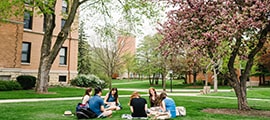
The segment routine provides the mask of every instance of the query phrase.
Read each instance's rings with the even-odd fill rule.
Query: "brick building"
[[[15,80],[17,76],[22,75],[32,75],[37,77],[40,55],[41,46],[45,29],[44,24],[46,22],[41,14],[38,14],[38,10],[33,8],[25,2],[25,7],[29,10],[33,12],[33,15],[26,11],[24,13],[24,17],[15,18],[11,18],[4,23],[0,23],[0,42],[1,40],[0,49],[0,79],[5,80]],[[70,79],[74,78],[77,74],[77,63],[78,41],[78,30],[77,32],[78,24],[77,18],[72,25],[72,30],[67,39],[64,43],[60,51],[53,64],[50,72],[49,83],[51,85],[56,85],[62,83],[64,84],[69,82]],[[54,43],[56,39],[57,35],[65,21],[63,16],[67,10],[67,2],[64,0],[57,0],[56,7],[56,27],[53,33],[53,38],[52,42]]]
[[[120,51],[120,56],[122,56],[128,54],[132,56],[134,56],[136,52],[136,40],[134,36],[119,36],[118,39],[118,48],[119,46],[121,50]],[[115,74],[111,77],[114,78],[118,78],[116,77],[125,78],[129,78],[133,76],[133,73],[129,73],[129,76],[128,73],[127,69],[125,69],[124,72]]]

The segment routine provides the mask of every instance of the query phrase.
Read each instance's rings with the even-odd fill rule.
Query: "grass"
[[[247,90],[247,98],[255,98],[266,99],[270,99],[270,88],[250,88],[248,89]],[[235,93],[233,92],[219,92],[217,93],[212,93],[208,95],[211,96],[219,96],[232,97],[236,97]]]
[[[57,86],[58,87],[50,87],[48,91],[51,93],[47,94],[38,94],[33,90],[25,90],[7,91],[0,91],[0,100],[3,99],[14,99],[31,98],[55,98],[72,97],[79,97],[83,96],[84,92],[85,92],[85,88],[66,87],[61,87]],[[129,91],[121,90],[120,89],[119,94],[124,95],[129,95],[133,92]],[[105,95],[108,91],[109,90],[103,90],[103,94]]]
[[[135,84],[130,84],[129,83],[128,88],[143,88],[143,89],[151,87],[155,87],[157,89],[162,89],[162,84],[161,86],[162,81],[160,80],[157,82],[160,84],[156,85],[151,85],[149,84],[149,80],[136,80],[138,79],[131,80],[124,79],[120,80],[112,80],[112,85],[113,87],[122,88],[127,88],[126,83],[131,82],[137,83]],[[184,80],[172,80],[172,89],[202,89],[203,87],[203,85],[194,85],[196,86],[189,84],[183,84]],[[166,80],[166,88],[169,89],[171,84],[171,82],[170,80]],[[218,86],[219,89],[231,89],[231,87],[227,86]],[[213,86],[212,87],[213,89]]]
[[[63,116],[64,110],[71,110],[74,114],[76,104],[81,100],[70,100],[66,101],[47,101],[41,102],[19,103],[10,103],[0,104],[1,109],[0,110],[1,113],[5,113],[0,116],[0,119],[13,120],[17,119],[24,120],[72,120],[76,119],[76,116]],[[187,116],[183,117],[178,117],[174,120],[180,119],[187,120],[226,120],[235,119],[239,120],[243,119],[252,120],[266,120],[270,118],[259,117],[247,116],[229,115],[215,114],[205,113],[200,110],[207,108],[229,108],[236,109],[237,105],[237,101],[230,99],[210,98],[206,98],[203,96],[200,97],[172,97],[175,101],[178,106],[185,106],[187,110]],[[117,120],[121,119],[121,114],[130,114],[129,108],[127,104],[129,99],[128,97],[122,97],[120,99],[122,106],[123,104],[123,109],[119,111],[114,112],[112,118],[106,118],[103,120]],[[255,101],[249,101],[250,106],[257,109],[270,110],[269,102]]]
[[[0,119],[11,120],[19,119],[22,120],[72,120],[76,119],[76,116],[63,116],[64,110],[71,110],[74,114],[75,110],[75,106],[82,100],[51,101],[30,102],[12,103],[0,103],[0,112],[1,113]],[[230,115],[214,114],[206,113],[202,112],[203,109],[208,108],[226,108],[237,109],[237,100],[235,99],[215,98],[215,96],[235,97],[234,92],[229,92],[223,93],[214,93],[206,95],[189,97],[183,96],[171,96],[175,101],[177,106],[182,106],[186,107],[187,111],[187,116],[183,117],[178,117],[174,120],[180,119],[187,120],[228,120],[232,119],[243,120],[241,119],[250,120],[266,120],[270,118],[249,116]],[[37,94],[32,90],[8,91],[0,91],[0,99],[7,99],[30,98],[44,98],[67,97],[81,97],[84,92],[85,88],[61,87],[51,87],[48,91],[56,94]],[[150,88],[148,80],[144,80],[142,83],[141,80],[113,80],[113,87],[124,88]],[[253,98],[270,99],[270,88],[252,88],[247,91],[248,98]],[[117,120],[121,119],[121,114],[130,114],[129,106],[127,104],[130,98],[126,97],[121,97],[120,101],[124,109],[114,112],[112,118],[105,118],[105,120]],[[256,109],[263,110],[270,110],[270,101],[262,101],[248,100],[249,106]],[[176,84],[181,81],[179,81],[173,80],[174,85],[173,88],[181,88],[190,87]],[[121,95],[130,95],[132,91],[126,91],[120,90],[119,93]],[[128,82],[137,82],[130,84],[122,84]],[[105,95],[107,91],[105,89],[102,94]],[[161,88],[161,86],[153,86],[156,88]],[[148,101],[147,95],[143,97]],[[168,83],[171,81],[167,81],[167,86],[171,84]],[[141,94],[145,94],[143,91]]]

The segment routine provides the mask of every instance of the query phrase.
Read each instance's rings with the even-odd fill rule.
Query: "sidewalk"
[[[21,99],[10,99],[0,100],[0,103],[7,103],[24,102],[29,102],[46,101],[51,101],[68,100],[80,100],[83,98],[79,97],[68,97],[66,98],[43,98]],[[166,89],[167,91],[168,96],[200,96],[204,97],[200,94],[200,89],[172,89],[172,92],[170,92],[170,89]],[[134,92],[132,91],[144,92],[148,92],[148,89],[144,89],[128,88],[118,88],[118,90],[122,90],[129,91]],[[218,92],[229,92],[232,90],[226,90],[222,89],[224,90],[218,90]],[[119,97],[130,97],[130,95],[119,95]],[[155,90],[159,93],[163,91],[162,89],[157,89]],[[141,96],[148,96],[148,94],[141,94]],[[210,96],[203,96],[206,97],[212,97]],[[102,97],[104,97],[103,95]],[[212,93],[212,90],[211,91]]]
[[[46,101],[57,101],[62,100],[60,101],[65,100],[80,100],[83,98],[81,97],[69,97],[67,98],[40,98],[24,99],[10,99],[0,100],[0,103],[9,103],[24,102],[31,102]],[[196,96],[200,94],[194,93],[168,93],[169,96]],[[130,95],[119,95],[119,97],[130,97]],[[147,94],[141,94],[141,96],[150,96]],[[102,98],[104,97],[106,96],[102,96]]]

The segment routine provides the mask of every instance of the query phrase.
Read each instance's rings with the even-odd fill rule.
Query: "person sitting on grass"
[[[102,98],[101,97],[102,93],[102,89],[98,87],[96,89],[95,87],[95,92],[94,96],[90,98],[89,102],[88,102],[90,110],[91,110],[99,117],[97,118],[110,117],[112,115],[112,111],[110,110],[105,110],[104,106],[104,102]]]
[[[92,88],[91,87],[87,89],[86,88],[84,96],[82,98],[82,104],[80,104],[80,107],[84,107],[89,108],[88,102],[92,93]]]
[[[135,93],[134,91],[130,97],[130,99],[129,104],[132,115],[131,113],[132,118],[133,117],[147,117],[146,110],[147,112],[147,101],[143,98],[141,98],[139,93],[136,90]]]
[[[175,118],[176,116],[176,106],[174,100],[171,98],[167,97],[167,94],[164,92],[162,92],[159,96],[158,104],[159,102],[160,106],[160,107],[162,111],[163,112],[170,112],[171,118]]]
[[[158,96],[156,91],[155,88],[151,87],[149,89],[149,95],[150,107],[156,107],[157,106],[157,102]]]
[[[118,92],[117,88],[113,88],[110,90],[111,91],[107,93],[104,99],[105,107],[107,110],[120,110],[121,108],[121,107],[118,96]]]

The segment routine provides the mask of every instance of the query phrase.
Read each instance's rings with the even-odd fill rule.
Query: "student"
[[[88,102],[90,110],[92,110],[98,117],[99,118],[107,117],[112,115],[112,111],[110,110],[105,110],[104,106],[104,102],[102,98],[101,97],[102,93],[102,89],[98,87],[96,89],[95,87],[95,92],[94,96],[90,98],[89,102]]]
[[[91,87],[87,89],[86,88],[84,96],[82,98],[82,104],[79,106],[89,108],[88,102],[92,93],[92,88]]]
[[[163,112],[169,111],[171,116],[171,118],[175,118],[176,116],[176,106],[174,100],[171,98],[167,97],[167,94],[164,92],[162,92],[159,97],[160,97],[159,101],[158,102],[160,103],[160,107]]]
[[[151,87],[149,89],[149,95],[150,107],[156,107],[157,105],[157,96],[158,98],[155,88]]]
[[[118,96],[118,92],[117,88],[113,88],[110,90],[111,91],[107,93],[104,99],[105,107],[107,110],[120,110],[121,108]]]
[[[132,115],[131,113],[132,118],[133,117],[147,117],[146,110],[147,112],[147,101],[143,98],[141,98],[139,93],[135,91],[136,92],[133,92],[130,98],[129,104]]]

